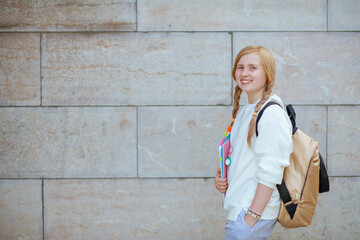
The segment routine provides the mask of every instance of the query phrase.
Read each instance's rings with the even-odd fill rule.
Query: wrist
[[[251,227],[251,228],[257,223],[258,219],[255,218],[247,214],[246,214],[244,218],[245,223]]]
[[[248,215],[258,220],[259,218],[260,220],[261,214],[255,211],[250,208],[249,208],[246,213]]]
[[[249,206],[249,210],[254,213],[260,216],[261,218],[262,215],[263,214],[259,212],[254,210],[250,207]]]

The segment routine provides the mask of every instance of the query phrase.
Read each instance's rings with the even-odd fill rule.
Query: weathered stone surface
[[[314,1],[308,0],[302,1],[298,0],[289,2],[284,0],[280,1],[270,1],[252,0],[240,1],[229,0],[225,1],[221,0],[205,1],[207,0],[195,1],[187,0],[183,1],[155,0],[143,0],[138,2],[138,29],[145,31],[248,31],[297,31],[312,30],[325,31],[327,27],[327,0]]]
[[[45,180],[44,189],[44,203],[45,239],[109,239],[221,239],[224,235],[225,216],[221,206],[221,194],[215,189],[213,179],[187,179],[183,180],[175,179],[120,179],[112,180]]]
[[[17,105],[40,105],[40,35],[32,33],[26,34],[0,33],[0,105],[4,106]]]
[[[360,31],[360,4],[358,0],[328,0],[328,29],[331,31]]]
[[[342,178],[330,178],[330,192],[320,194],[314,216],[310,227],[304,228],[289,229],[282,227],[278,222],[270,239],[277,240],[284,240],[288,239],[297,240],[309,239],[314,240],[342,239],[353,240],[359,239],[360,232],[359,228],[360,222],[359,212],[360,206],[360,201],[358,201],[360,189],[360,177],[347,177]]]
[[[360,176],[360,121],[359,123],[360,115],[360,106],[330,106],[328,110],[328,149],[328,158],[329,174],[333,176]]]
[[[50,178],[73,177],[133,177],[137,175],[136,134],[136,110],[132,108],[93,108],[89,107],[77,108],[0,108],[0,177],[6,178],[10,177],[33,178],[46,177]]]
[[[42,240],[42,195],[41,191],[42,185],[41,180],[0,180],[0,239],[13,240],[25,239],[32,240]]]
[[[138,114],[139,120],[138,132],[139,176],[143,177],[214,177],[219,164],[218,151],[218,145],[223,137],[223,132],[231,121],[231,107],[146,107],[140,109]]]
[[[95,31],[117,31],[115,30],[129,31],[136,30],[136,0],[107,0],[103,1],[93,0],[68,0],[64,1],[48,0],[35,1],[31,0],[23,1],[0,1],[0,31]]]
[[[275,89],[285,102],[289,103],[304,104],[360,104],[360,82],[356,80],[360,78],[360,72],[358,66],[360,62],[358,55],[360,51],[360,33],[338,33],[334,32],[330,33],[315,33],[311,32],[299,33],[294,32],[290,33],[234,33],[234,60],[239,51],[244,47],[250,45],[261,45],[268,48],[272,51],[277,62],[277,69]]]
[[[206,104],[229,104],[231,88],[230,70],[231,60],[231,36],[227,33],[120,33],[116,34],[44,34],[42,39],[43,93],[43,105],[77,105],[81,104],[94,105],[111,105],[116,104],[129,105]]]

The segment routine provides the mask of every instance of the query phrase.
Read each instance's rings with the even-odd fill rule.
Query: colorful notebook
[[[221,178],[227,178],[227,165],[225,164],[225,160],[226,160],[229,154],[230,146],[230,133],[227,134],[227,135],[222,141],[219,146],[220,165],[221,173]],[[226,191],[224,194],[223,192],[223,203],[224,205],[224,200],[226,195]]]

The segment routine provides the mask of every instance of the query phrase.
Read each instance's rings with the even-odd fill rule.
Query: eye
[[[237,69],[244,69],[244,67],[242,66],[238,66]]]
[[[254,70],[257,68],[254,66],[252,66],[251,69]]]

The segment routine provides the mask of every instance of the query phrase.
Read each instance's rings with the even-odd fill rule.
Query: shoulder
[[[269,137],[275,141],[276,138],[281,138],[285,137],[291,141],[292,129],[291,121],[290,120],[285,107],[282,101],[277,95],[273,95],[265,102],[260,110],[263,110],[267,103],[273,101],[279,104],[274,104],[267,107],[263,112],[261,116],[259,115],[257,116],[261,118],[256,120],[257,127],[256,127],[259,137]]]
[[[286,109],[282,101],[278,96],[274,94],[265,102],[260,110],[260,111],[264,110],[262,116],[261,115],[261,120],[262,122],[266,121],[270,121],[274,120],[279,121],[289,121],[288,116],[286,112]],[[275,102],[278,104],[274,104],[269,106],[265,109],[263,108],[270,102]]]

